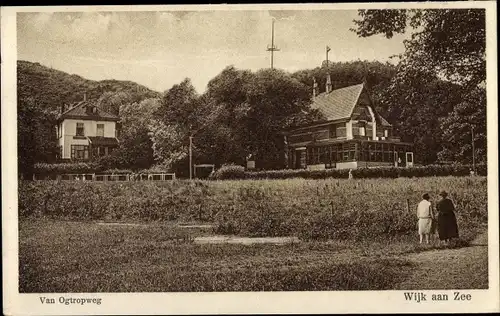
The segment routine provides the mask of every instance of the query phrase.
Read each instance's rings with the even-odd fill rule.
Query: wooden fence
[[[39,176],[33,175],[33,180],[46,180],[69,181],[90,181],[107,182],[140,181],[169,181],[176,180],[175,173],[154,173],[150,174],[65,174],[57,175]]]

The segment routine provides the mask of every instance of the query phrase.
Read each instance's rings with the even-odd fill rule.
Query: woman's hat
[[[447,197],[448,193],[445,191],[443,190],[438,194],[443,197]]]

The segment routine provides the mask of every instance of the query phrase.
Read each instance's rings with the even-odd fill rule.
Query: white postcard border
[[[499,307],[498,191],[497,78],[496,3],[491,1],[469,2],[395,3],[294,4],[257,5],[148,6],[48,7],[1,7],[2,105],[2,232],[3,286],[4,314],[10,315],[97,314],[208,314],[289,313],[390,313],[499,312]],[[17,52],[16,29],[16,12],[71,11],[149,11],[198,10],[305,10],[380,8],[487,8],[487,100],[488,104],[487,121],[488,162],[489,260],[489,290],[459,290],[471,294],[471,301],[424,302],[418,303],[404,300],[403,291],[342,291],[296,292],[158,293],[103,293],[19,294],[18,289],[18,236],[17,197],[17,119],[16,68]],[[40,296],[57,298],[62,297],[102,298],[102,305],[89,304],[85,305],[40,304]],[[446,293],[453,297],[453,291],[431,290],[422,293]]]

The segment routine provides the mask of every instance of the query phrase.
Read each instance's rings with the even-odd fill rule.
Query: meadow
[[[234,291],[330,290],[379,290],[396,288],[416,268],[404,258],[408,254],[440,248],[436,243],[420,246],[418,242],[415,209],[423,193],[429,192],[434,201],[439,190],[446,189],[456,204],[461,237],[456,247],[466,246],[482,231],[487,220],[487,177],[429,177],[425,178],[367,179],[351,180],[341,179],[307,180],[303,179],[271,180],[201,181],[106,183],[39,181],[20,181],[19,186],[20,246],[20,288],[21,292]],[[193,237],[213,235],[264,236],[295,236],[301,239],[300,243],[279,245],[195,244]],[[183,228],[178,224],[208,224],[213,228]],[[481,280],[485,277],[471,275],[468,280]],[[131,225],[107,225],[106,222],[127,223]],[[483,287],[484,281],[476,281],[472,286]]]

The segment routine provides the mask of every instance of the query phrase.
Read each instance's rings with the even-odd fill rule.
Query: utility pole
[[[192,178],[192,168],[193,170],[192,163],[192,142],[193,136],[189,136],[189,177],[190,181]]]
[[[475,174],[475,153],[474,136],[474,129],[472,124],[471,126],[471,132],[472,148],[472,154],[473,166],[473,170]]]
[[[280,49],[275,46],[274,43],[274,24],[275,22],[273,18],[272,25],[272,41],[271,46],[268,46],[267,51],[270,51],[271,53],[271,69],[273,69],[273,65],[274,53],[276,51],[280,51]]]

